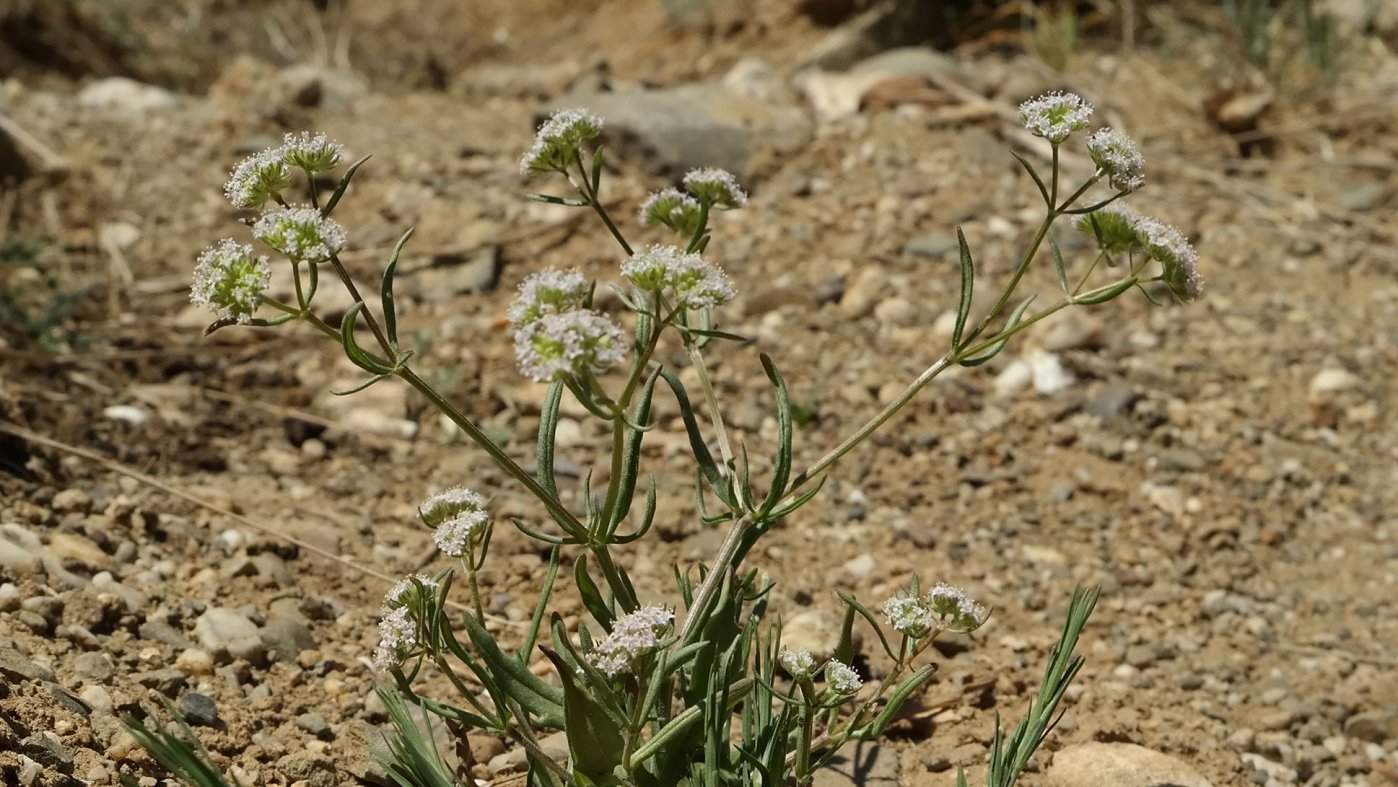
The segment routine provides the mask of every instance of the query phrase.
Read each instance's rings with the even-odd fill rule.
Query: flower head
[[[205,251],[198,258],[191,290],[191,302],[209,307],[221,318],[247,324],[259,305],[270,281],[270,269],[266,257],[254,257],[252,246],[241,245],[230,239],[225,239]]]
[[[346,240],[345,232],[336,222],[323,216],[319,210],[311,207],[290,207],[271,211],[260,218],[253,226],[253,234],[259,240],[295,261],[313,263],[325,262],[340,251]]]
[[[1087,147],[1094,162],[1107,174],[1112,187],[1123,193],[1135,192],[1145,184],[1144,167],[1144,158],[1131,138],[1112,128],[1102,128],[1088,137]]]
[[[255,209],[261,207],[291,184],[291,173],[284,156],[282,147],[273,147],[245,159],[234,168],[224,187],[225,195],[235,207],[243,209]]]
[[[812,655],[808,650],[782,648],[777,659],[782,666],[792,677],[805,677],[811,675],[815,669],[815,663]]]
[[[596,645],[589,655],[589,660],[600,670],[610,677],[626,671],[636,660],[658,649],[674,620],[674,612],[657,604],[649,604],[616,619],[613,623],[611,632]]]
[[[892,628],[902,634],[915,638],[920,637],[929,631],[933,627],[932,613],[918,597],[900,594],[886,600],[881,610]]]
[[[582,309],[590,291],[589,282],[578,269],[564,270],[551,268],[528,275],[520,285],[517,296],[508,313],[509,320],[517,330],[537,321],[543,316]]]
[[[722,209],[734,209],[743,207],[747,201],[747,195],[740,187],[735,176],[725,170],[716,168],[691,169],[683,179],[685,189],[701,201]]]
[[[862,680],[853,668],[837,660],[832,660],[825,665],[825,677],[826,685],[838,694],[845,695],[852,695],[857,693],[862,686]]]
[[[339,163],[343,156],[343,146],[328,139],[325,134],[317,134],[313,136],[310,132],[302,132],[298,134],[286,134],[281,150],[286,166],[301,168],[310,173],[320,172],[330,170]]]
[[[428,498],[419,509],[419,514],[425,523],[436,528],[432,537],[443,554],[460,558],[479,536],[483,535],[491,520],[485,509],[485,499],[474,491],[458,486],[440,491]]]
[[[1094,108],[1080,96],[1071,93],[1051,92],[1022,103],[1019,108],[1019,115],[1027,130],[1055,144],[1063,142],[1074,132],[1086,128]]]
[[[418,646],[417,627],[408,607],[399,607],[386,613],[379,623],[379,643],[373,660],[375,668],[381,672],[400,666],[407,655]]]
[[[1086,214],[1077,217],[1074,223],[1078,230],[1095,238],[1101,250],[1111,253],[1116,253],[1133,251],[1143,248],[1137,232],[1144,218],[1133,209],[1121,202],[1115,202]]]
[[[939,582],[926,596],[926,602],[937,624],[943,628],[968,634],[984,624],[987,614],[983,607],[968,597],[961,589]]]
[[[533,144],[520,160],[520,173],[527,175],[554,171],[565,172],[577,156],[582,143],[598,136],[604,126],[604,120],[585,108],[562,109],[551,115],[539,128]]]
[[[1152,219],[1144,218],[1138,223],[1138,239],[1150,257],[1161,264],[1162,271],[1161,280],[1165,282],[1175,296],[1184,301],[1194,301],[1203,295],[1203,280],[1198,268],[1198,255],[1183,233],[1174,227]]]
[[[415,574],[404,578],[397,583],[384,598],[383,610],[387,612],[406,607],[412,607],[435,594],[439,584],[435,579],[419,574]]]
[[[515,333],[516,355],[523,374],[536,382],[550,382],[572,376],[598,373],[626,359],[626,339],[621,327],[611,319],[595,311],[575,310],[553,314],[548,314],[521,328]]]
[[[701,210],[699,202],[694,197],[673,188],[667,188],[651,194],[642,204],[639,211],[639,217],[641,226],[664,225],[683,235],[693,235],[698,226]]]
[[[687,309],[707,309],[729,302],[734,296],[733,288],[727,277],[720,268],[706,261],[698,254],[685,252],[678,247],[653,245],[648,249],[632,256],[622,265],[621,273],[637,287],[649,291],[663,291],[671,297],[675,306]]]

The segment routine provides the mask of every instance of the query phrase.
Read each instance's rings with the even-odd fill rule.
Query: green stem
[[[699,377],[711,418],[714,425],[721,457],[723,461],[722,473],[726,476],[730,474],[733,466],[734,457],[710,375],[708,373],[702,352],[696,342],[686,340],[686,350]],[[739,500],[740,506],[744,506],[747,501]],[[743,490],[734,490],[740,496]]]
[[[575,160],[582,175],[581,185],[577,182],[572,182],[573,187],[580,193],[603,222],[613,237],[618,243],[628,257],[634,254],[633,249],[624,238],[601,203],[598,194],[591,188],[590,181],[585,165],[579,152]],[[571,174],[568,179],[572,181]]]
[[[732,527],[721,544],[708,574],[695,594],[679,634],[678,641],[681,647],[689,643],[706,611],[707,607],[717,592],[719,584],[728,574],[727,567],[734,557],[753,520],[747,515],[735,519]]]

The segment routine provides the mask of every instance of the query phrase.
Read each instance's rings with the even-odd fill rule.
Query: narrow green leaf
[[[331,395],[342,396],[346,396],[354,394],[364,390],[389,376],[385,374],[377,374],[360,384],[350,389],[342,391],[331,391]]]
[[[1131,276],[1113,284],[1108,285],[1072,299],[1075,304],[1092,305],[1103,303],[1111,300],[1119,296],[1138,283],[1137,277]]]
[[[1054,237],[1050,236],[1048,240],[1060,285],[1063,292],[1071,298],[1071,294],[1067,278],[1065,265],[1060,246]]]
[[[566,538],[549,534],[526,525],[518,518],[512,517],[511,521],[518,530],[527,536],[536,540],[557,546],[561,545],[579,543],[579,539],[575,538]]]
[[[609,543],[618,544],[629,544],[644,536],[651,528],[654,522],[657,505],[657,486],[655,476],[651,473],[648,477],[646,508],[641,523],[633,533],[625,536],[617,537],[613,534],[609,539]]]
[[[964,767],[958,766],[957,775],[957,782],[956,787],[969,787]]]
[[[963,231],[958,226],[957,235],[959,249],[960,271],[960,296],[957,314],[953,330],[952,341],[953,351],[961,348],[962,336],[972,309],[975,272],[973,259]]]
[[[936,664],[927,664],[919,669],[901,683],[889,697],[885,706],[865,727],[856,732],[855,737],[866,740],[871,740],[882,736],[908,698],[928,681],[936,671]]]
[[[785,506],[775,510],[766,516],[765,520],[769,522],[776,522],[797,510],[813,499],[821,490],[828,476],[822,476],[815,486],[800,495],[792,502]]]
[[[561,563],[562,549],[556,544],[550,552],[549,566],[538,603],[525,638],[517,654],[517,661],[527,666],[529,657],[538,641],[538,634],[542,624]]]
[[[736,508],[736,504],[726,486],[723,476],[718,467],[701,434],[695,413],[682,383],[677,376],[667,368],[657,366],[658,373],[671,388],[680,410],[681,417],[686,429],[698,468],[713,493],[730,508]]]
[[[554,382],[549,387],[541,408],[536,455],[536,471],[539,484],[553,497],[558,498],[554,469],[555,465],[555,441],[562,395],[564,387],[561,382]]]
[[[345,174],[341,179],[330,199],[320,213],[325,217],[329,217],[343,196],[356,172],[371,156],[367,155],[350,165]]]
[[[1011,337],[1006,336],[991,345],[982,353],[972,358],[963,359],[959,361],[960,365],[968,367],[978,366],[987,362],[992,359],[1002,351]],[[1036,296],[1030,295],[1011,313],[1003,332],[1014,328],[1022,318],[1024,313]]]
[[[385,328],[390,346],[396,354],[398,350],[397,321],[393,290],[393,276],[403,248],[414,232],[414,228],[410,227],[401,237],[393,249],[383,273],[381,287],[381,303]]]
[[[499,680],[500,688],[521,706],[534,715],[542,726],[563,729],[565,721],[563,711],[563,697],[562,692],[533,674],[526,665],[505,655],[481,623],[468,614],[463,619],[469,637],[477,652],[488,668]]]
[[[732,341],[739,343],[746,344],[753,342],[752,338],[733,333],[712,329],[688,327],[683,329],[685,333],[701,337],[712,339],[720,339]]]
[[[585,201],[572,198],[563,198],[551,195],[534,193],[526,195],[527,199],[548,204],[561,205],[571,207],[586,207],[589,203]]]
[[[844,664],[852,664],[854,656],[854,622],[856,614],[855,607],[846,604],[846,610],[842,624],[841,635],[833,656]]]
[[[593,156],[591,174],[591,191],[595,196],[599,193],[601,177],[604,159],[603,149],[600,145],[595,151]]]
[[[843,591],[837,590],[836,594],[849,608],[853,609],[870,624],[889,658],[896,661],[898,657],[896,652],[892,647],[884,634],[881,626],[875,617],[857,598]]]
[[[669,743],[687,732],[704,718],[704,707],[694,704],[678,714],[667,724],[654,734],[652,738],[634,752],[629,761],[632,768],[638,767]]]
[[[792,445],[793,423],[791,406],[787,386],[771,359],[766,353],[762,353],[759,358],[776,393],[777,409],[778,444],[773,473],[768,493],[758,513],[759,518],[764,517],[774,509],[786,491],[786,486],[789,479],[792,461]]]
[[[1025,169],[1033,180],[1037,187],[1046,205],[1050,203],[1050,194],[1044,182],[1035,169],[1028,161],[1012,149],[1011,153],[1016,159]]]
[[[609,539],[629,513],[639,472],[639,466],[643,436],[648,428],[632,428],[624,445],[621,476],[617,492],[617,502],[606,532]],[[636,425],[643,427],[650,418],[652,400],[658,376],[658,367],[647,378],[642,388],[631,417]]]
[[[580,554],[577,558],[575,565],[575,583],[584,606],[603,629],[610,631],[615,617],[598,587],[587,572],[587,554]]]
[[[359,312],[366,306],[362,301],[354,304],[343,316],[341,324],[341,338],[343,349],[350,361],[360,368],[373,374],[384,375],[392,374],[395,370],[389,362],[382,360],[360,348],[354,336],[354,331]]]

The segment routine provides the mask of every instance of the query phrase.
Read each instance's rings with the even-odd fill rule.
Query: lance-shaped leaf
[[[329,217],[340,201],[357,171],[371,156],[367,155],[352,163],[337,186],[330,199],[320,213],[324,217]]]
[[[604,159],[603,147],[599,146],[595,151],[593,156],[591,174],[591,190],[594,195],[598,194],[600,187],[600,183]]]
[[[1066,272],[1066,268],[1060,246],[1054,237],[1050,236],[1048,240],[1060,286],[1065,295],[1071,297],[1071,292],[1069,288]]]
[[[414,228],[410,227],[401,237],[393,249],[383,273],[381,287],[381,302],[386,334],[391,348],[396,355],[398,351],[397,322],[394,300],[393,287],[394,273],[403,248],[414,232]]]
[[[1011,155],[1023,166],[1035,183],[1046,205],[1050,202],[1050,197],[1049,192],[1044,182],[1032,165],[1017,152],[1011,151]]]
[[[653,525],[657,506],[657,486],[655,477],[652,473],[648,478],[646,498],[646,508],[641,522],[635,531],[629,535],[617,537],[614,533],[608,535],[608,542],[615,544],[629,544],[644,536]]]
[[[1077,304],[1092,305],[1103,303],[1114,299],[1138,283],[1136,276],[1130,276],[1118,282],[1103,287],[1074,298],[1073,302]]]
[[[962,336],[972,308],[975,272],[973,259],[963,231],[958,227],[957,232],[960,266],[960,296],[957,314],[953,329],[952,344],[954,350],[959,350],[962,345]]]
[[[542,647],[541,651],[552,661],[563,684],[564,707],[567,735],[574,774],[595,780],[609,780],[614,769],[622,762],[624,747],[622,732],[611,717],[578,684],[572,668],[560,655],[551,649]]]
[[[682,383],[674,373],[665,367],[658,367],[658,372],[671,388],[679,407],[682,420],[685,426],[698,467],[711,491],[722,501],[731,508],[735,508],[736,504],[718,467],[701,434],[695,413]]]
[[[896,652],[892,647],[884,634],[881,626],[873,614],[855,597],[843,591],[836,590],[837,595],[848,607],[856,612],[868,622],[880,641],[881,645],[890,659],[896,661],[898,657]]]
[[[587,554],[580,554],[577,559],[575,566],[575,583],[584,606],[592,616],[605,630],[610,631],[614,618],[613,614],[597,585],[588,574],[587,567]]]
[[[482,661],[499,682],[499,687],[521,706],[536,717],[541,726],[564,729],[563,699],[562,692],[533,674],[526,665],[504,654],[482,624],[467,614],[463,619],[468,634]]]
[[[764,517],[774,509],[785,493],[791,470],[793,421],[790,400],[786,384],[770,358],[765,352],[759,356],[764,369],[776,393],[777,407],[778,445],[772,478],[768,493],[759,511],[759,517]]]
[[[571,198],[563,198],[552,195],[533,193],[526,195],[526,198],[535,201],[550,204],[561,205],[571,207],[586,207],[589,203],[583,200]]]
[[[548,605],[561,562],[561,548],[557,544],[550,552],[549,566],[541,593],[524,640],[516,656],[517,661],[527,665],[528,659],[536,644],[543,619],[546,614]]]
[[[616,504],[606,531],[608,540],[629,513],[639,472],[639,466],[642,440],[646,430],[641,428],[632,428],[624,445],[622,461],[622,470],[617,491]],[[642,388],[633,412],[632,420],[636,426],[643,427],[650,418],[651,406],[655,386],[658,376],[658,366],[647,378]]]
[[[564,384],[556,381],[549,386],[541,410],[536,453],[537,477],[541,486],[555,499],[558,495],[554,470],[556,433]]]
[[[923,686],[932,676],[937,668],[935,664],[926,664],[902,682],[888,699],[887,703],[877,716],[866,725],[854,733],[853,737],[865,740],[880,738],[895,718],[901,707],[913,693]]]
[[[992,359],[1002,351],[1012,336],[1006,335],[987,347],[985,351],[973,357],[959,360],[960,365],[970,367],[981,365]],[[1030,295],[1012,312],[1001,334],[1007,333],[1018,325],[1028,307],[1036,296]]]

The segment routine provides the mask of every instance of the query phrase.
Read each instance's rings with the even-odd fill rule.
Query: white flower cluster
[[[926,596],[926,603],[937,625],[945,629],[967,633],[980,627],[988,617],[983,607],[971,599],[961,589],[939,582]]]
[[[747,195],[739,185],[735,176],[725,170],[716,168],[691,169],[682,180],[686,190],[699,200],[723,209],[734,209],[743,207],[747,201]]]
[[[675,246],[652,245],[649,249],[633,255],[622,265],[621,272],[634,285],[643,290],[660,293],[669,298],[674,306],[684,309],[709,309],[731,301],[735,293],[727,277],[719,267],[706,261],[698,254],[688,253]]]
[[[674,188],[667,188],[655,192],[648,196],[639,209],[639,221],[644,228],[658,224],[666,226],[683,235],[692,235],[698,225],[701,209],[699,202],[692,196]]]
[[[1030,132],[1056,145],[1066,140],[1072,133],[1086,128],[1094,110],[1093,106],[1075,93],[1052,92],[1024,102],[1019,107],[1020,120]]]
[[[253,227],[253,234],[260,241],[295,261],[313,263],[325,262],[342,249],[346,239],[343,229],[334,221],[323,216],[320,210],[310,207],[288,207],[269,212],[257,220]]]
[[[423,593],[433,593],[438,586],[436,580],[419,574],[402,579],[385,597],[379,627],[379,641],[373,660],[375,668],[381,672],[400,666],[406,657],[419,647],[418,626],[415,611]]]
[[[811,653],[803,649],[790,649],[783,647],[779,653],[778,660],[782,667],[793,677],[803,677],[812,675],[815,670],[815,662]]]
[[[282,145],[266,149],[240,162],[233,170],[224,187],[225,195],[235,207],[243,209],[256,209],[275,199],[279,193],[291,184],[292,168],[300,168],[312,173],[329,170],[339,163],[343,156],[343,147],[321,134],[312,135],[308,131],[298,134],[286,134]]]
[[[520,159],[520,174],[527,175],[550,172],[566,173],[567,169],[578,157],[581,144],[598,136],[604,127],[604,120],[585,108],[573,108],[560,110],[552,114],[539,128],[532,146]]]
[[[1135,192],[1145,184],[1144,167],[1144,159],[1133,139],[1110,127],[1101,129],[1088,136],[1087,147],[1092,158],[1097,165],[1108,177],[1112,187],[1123,193]]]
[[[882,607],[882,611],[892,628],[902,634],[915,638],[921,637],[933,627],[932,613],[922,601],[917,597],[900,594],[886,600]]]
[[[1176,228],[1150,217],[1144,216],[1124,205],[1114,203],[1077,218],[1076,225],[1079,230],[1094,237],[1103,250],[1109,252],[1124,252],[1143,251],[1148,257],[1159,262],[1162,270],[1161,279],[1177,298],[1186,301],[1198,300],[1203,294],[1203,282],[1197,253],[1183,233]]]
[[[523,374],[536,382],[549,382],[576,376],[599,373],[609,367],[625,360],[627,351],[626,335],[613,319],[584,307],[589,290],[588,282],[579,271],[550,269],[530,275],[520,286],[518,295],[509,310],[509,317],[515,329],[516,358]]]
[[[419,515],[426,524],[435,528],[433,538],[439,549],[448,556],[462,557],[476,540],[483,536],[490,524],[490,518],[485,509],[485,499],[479,494],[460,485],[437,492],[427,499],[419,509]]]
[[[825,665],[825,681],[828,688],[841,695],[855,695],[862,686],[862,680],[856,671],[851,667],[837,660],[832,660]]]
[[[673,611],[657,604],[649,604],[614,620],[611,632],[597,644],[588,656],[591,663],[604,674],[613,677],[628,670],[636,659],[653,652],[660,646],[674,619]]]
[[[208,307],[220,318],[247,324],[262,301],[263,295],[270,282],[270,269],[266,257],[254,257],[252,246],[241,245],[230,239],[224,239],[201,254],[197,261],[191,293],[191,302]]]

